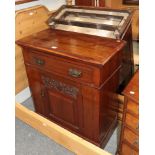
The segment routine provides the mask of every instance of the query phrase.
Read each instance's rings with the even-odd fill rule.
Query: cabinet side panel
[[[35,111],[40,114],[43,115],[45,115],[44,103],[41,92],[42,92],[43,86],[41,84],[40,79],[40,75],[38,71],[36,71],[38,70],[30,66],[28,66],[26,64],[26,71],[28,76],[28,80],[30,88],[32,95],[32,96],[34,103]]]
[[[125,85],[126,86],[129,81],[133,75],[134,68],[133,55],[133,51],[132,36],[132,29],[131,24],[127,31],[124,37],[123,36],[123,41],[124,39],[127,43],[123,51],[122,58],[122,67],[120,75],[121,73],[121,81],[120,81],[123,89]]]
[[[82,90],[83,100],[83,117],[84,121],[83,119],[84,125],[83,132],[86,137],[88,137],[94,141],[98,143],[99,143],[99,91],[96,89],[90,88],[92,87],[83,86]]]
[[[109,139],[113,132],[116,126],[117,120],[117,112],[116,107],[118,108],[117,91],[118,86],[119,82],[119,74],[120,70],[118,68],[106,82],[102,88],[101,93],[101,98],[100,115],[100,138],[103,143],[102,145],[104,146]]]

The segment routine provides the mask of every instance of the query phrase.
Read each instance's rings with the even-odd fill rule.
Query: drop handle
[[[45,63],[45,61],[41,59],[37,58],[34,58],[36,64],[40,66],[43,66]]]
[[[68,72],[69,75],[73,77],[77,78],[81,77],[82,73],[82,72],[76,69],[69,69]]]

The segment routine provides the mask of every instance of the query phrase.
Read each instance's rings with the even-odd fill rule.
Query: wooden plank
[[[46,22],[49,17],[50,12],[49,12],[47,8],[43,6],[37,6],[33,7],[17,11],[16,14],[16,40],[27,36],[40,31],[48,28],[48,24],[47,26]],[[24,31],[24,33],[20,33],[23,31]],[[39,26],[39,29],[35,29],[38,28]],[[31,29],[28,29],[29,28]]]
[[[111,154],[92,144],[83,139],[78,136],[59,126],[43,117],[34,112],[29,110],[20,104],[18,102],[16,105],[16,117],[34,128],[38,130],[38,131],[52,139],[59,144],[78,155],[111,155]]]
[[[17,40],[32,34],[43,30],[49,28],[46,22],[51,14],[53,13],[49,11],[48,10],[46,7],[39,5],[40,6],[36,6],[17,11],[16,14],[16,20],[15,18],[16,26],[16,40]],[[28,86],[28,82],[26,73],[23,59],[22,50],[17,44],[16,47],[16,71],[15,69],[16,75],[16,94],[23,90],[24,89]]]

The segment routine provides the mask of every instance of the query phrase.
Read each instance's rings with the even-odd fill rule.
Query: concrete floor
[[[74,155],[74,153],[73,153],[56,143],[52,140],[42,134],[28,125],[16,118],[15,127],[16,134],[15,138],[16,142],[15,145],[16,151],[16,155]],[[118,127],[114,132],[112,136],[104,149],[105,150],[113,154],[114,155],[116,151],[117,147],[118,135],[119,129],[118,131]],[[24,106],[32,110],[34,110],[32,98],[30,98],[23,103],[22,103]]]

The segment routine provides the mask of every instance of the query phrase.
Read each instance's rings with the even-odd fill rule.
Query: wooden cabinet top
[[[103,65],[113,56],[124,47],[125,43],[125,41],[113,39],[94,36],[86,35],[88,34],[83,34],[72,32],[68,32],[61,30],[48,29],[46,30],[45,30],[22,39],[18,40],[16,43],[19,45],[26,47],[32,48],[36,50],[39,50],[45,53],[56,55],[63,57],[67,57],[67,58],[95,65]]]
[[[139,103],[139,71],[137,71],[127,86],[123,92],[123,94],[136,102]]]

